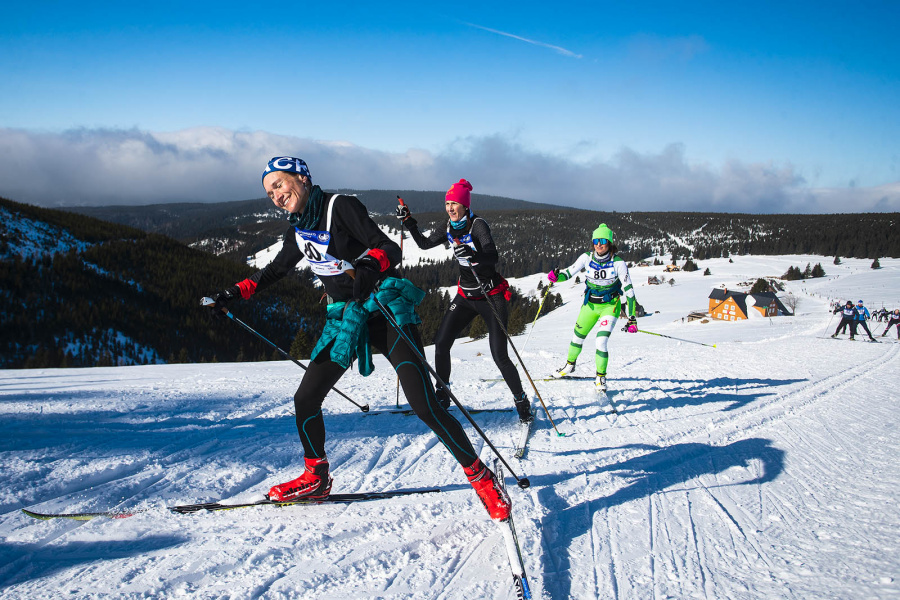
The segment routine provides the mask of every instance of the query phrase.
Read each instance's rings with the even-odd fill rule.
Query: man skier
[[[852,302],[848,300],[846,304],[835,309],[835,313],[841,312],[841,320],[831,337],[836,338],[839,333],[844,333],[849,325],[850,331],[850,339],[854,341],[856,332],[856,312]]]
[[[877,341],[872,335],[867,324],[867,320],[870,316],[868,309],[864,305],[863,300],[859,300],[855,309],[856,315],[857,326],[861,325],[869,337],[869,340],[873,342]]]

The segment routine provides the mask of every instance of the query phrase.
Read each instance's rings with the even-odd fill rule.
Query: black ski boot
[[[531,403],[526,393],[524,392],[518,397],[514,398],[515,406],[521,423],[530,423],[535,419],[531,407]]]
[[[435,390],[437,399],[439,403],[445,410],[450,408],[451,404],[451,400],[449,395],[447,391],[444,387],[439,385]]]

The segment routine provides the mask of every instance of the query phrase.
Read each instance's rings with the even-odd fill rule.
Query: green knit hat
[[[612,230],[603,222],[599,227],[594,230],[592,234],[592,239],[608,239],[610,243],[614,243],[614,239]]]

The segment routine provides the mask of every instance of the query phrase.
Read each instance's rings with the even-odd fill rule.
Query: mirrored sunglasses
[[[594,245],[602,245],[609,244],[610,242],[611,241],[605,238],[594,238],[592,241]]]

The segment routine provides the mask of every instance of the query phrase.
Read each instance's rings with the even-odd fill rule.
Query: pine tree
[[[879,259],[876,257],[871,266],[872,269],[879,269],[880,267]]]
[[[309,358],[314,347],[312,341],[303,328],[300,328],[294,338],[289,351],[289,354],[296,359],[301,360],[309,359]]]
[[[824,277],[826,275],[821,263],[817,263],[813,268],[811,274],[813,278]]]
[[[750,290],[750,293],[753,294],[761,293],[769,291],[769,283],[766,279],[762,278],[758,278]]]
[[[479,314],[472,322],[471,326],[469,330],[469,337],[473,339],[480,339],[485,337],[488,333],[485,322]]]
[[[839,256],[836,255],[834,259],[833,264],[837,265],[841,264],[841,260]]]

